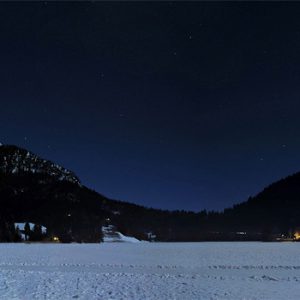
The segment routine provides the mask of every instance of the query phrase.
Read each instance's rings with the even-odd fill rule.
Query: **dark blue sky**
[[[25,147],[76,172],[84,184],[109,197],[158,208],[199,210],[204,209],[220,209],[245,200],[273,181],[300,170],[300,83],[300,3],[257,2],[149,3],[100,3],[49,3],[0,3],[0,102],[0,142]]]

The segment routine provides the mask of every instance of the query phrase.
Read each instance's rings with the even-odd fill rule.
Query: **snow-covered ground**
[[[300,291],[300,243],[224,243],[118,243],[84,244],[0,244],[0,299],[144,299],[273,299],[299,299]]]
[[[140,242],[139,240],[133,237],[127,236],[122,234],[122,233],[115,230],[115,226],[111,225],[107,225],[109,226],[103,226],[102,228],[103,238],[103,242],[125,242],[136,243]]]

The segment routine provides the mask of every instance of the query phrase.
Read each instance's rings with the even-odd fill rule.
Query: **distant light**
[[[296,240],[300,240],[300,232],[295,232],[294,235],[294,239]]]

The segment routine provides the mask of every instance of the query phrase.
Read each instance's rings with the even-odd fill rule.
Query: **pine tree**
[[[36,224],[35,224],[33,229],[32,238],[33,241],[38,241],[42,240],[42,229],[40,225]]]
[[[5,220],[1,220],[0,227],[1,242],[8,242],[7,237],[7,229],[6,222]]]
[[[15,228],[14,241],[15,242],[20,242],[22,241],[22,237],[18,226]]]
[[[26,222],[24,228],[25,240],[28,241],[30,237],[32,232],[31,231],[30,226],[28,222]]]

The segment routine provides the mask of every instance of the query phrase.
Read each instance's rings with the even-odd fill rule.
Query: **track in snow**
[[[155,243],[121,244],[111,244],[9,244],[0,244],[0,299],[144,299],[276,299],[299,299],[300,291],[300,243]]]

